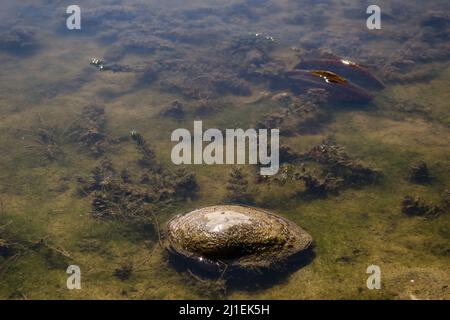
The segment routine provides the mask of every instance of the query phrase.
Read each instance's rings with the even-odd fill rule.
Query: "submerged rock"
[[[185,214],[176,216],[168,222],[166,247],[169,252],[177,257],[181,257],[203,270],[213,272],[240,270],[248,271],[270,269],[282,269],[288,259],[300,256],[310,248],[312,243],[312,238],[309,234],[294,223],[274,214],[259,209],[234,205],[207,207],[195,210]]]

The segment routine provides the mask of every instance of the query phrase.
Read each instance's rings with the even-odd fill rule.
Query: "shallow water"
[[[396,1],[383,1],[381,30],[367,30],[367,4],[357,4],[353,1],[234,0],[220,1],[78,1],[81,11],[81,31],[69,31],[66,27],[66,4],[60,1],[21,1],[3,0],[0,22],[0,238],[8,241],[12,249],[6,253],[0,250],[0,299],[106,299],[197,299],[201,298],[246,299],[450,299],[450,210],[443,199],[444,190],[450,190],[450,129],[449,90],[450,80],[449,1],[409,1],[407,7]],[[369,90],[376,96],[371,103],[353,104],[328,102],[321,106],[322,116],[305,124],[303,130],[284,135],[281,127],[281,141],[297,153],[305,152],[331,136],[351,156],[382,172],[382,179],[375,183],[344,187],[323,197],[306,195],[300,182],[281,184],[255,183],[257,170],[251,165],[243,166],[248,178],[252,204],[284,216],[307,230],[315,240],[315,258],[306,265],[280,277],[268,284],[263,281],[248,287],[224,286],[221,281],[202,280],[172,266],[160,246],[155,218],[162,230],[166,221],[178,213],[225,202],[230,165],[191,165],[186,168],[195,174],[199,188],[197,196],[156,202],[147,220],[99,219],[92,214],[92,196],[79,195],[80,177],[88,177],[93,169],[107,156],[118,171],[127,167],[132,178],[137,180],[144,170],[138,160],[143,156],[129,135],[133,129],[140,133],[151,147],[160,165],[168,170],[176,170],[171,161],[171,132],[178,128],[193,129],[193,120],[202,120],[204,128],[254,128],[270,114],[288,109],[274,95],[288,90],[250,72],[294,67],[301,57],[327,56],[331,54],[360,63],[387,85],[383,90]],[[91,124],[82,111],[89,105],[104,106],[104,137],[98,151],[76,140],[69,134],[74,124]],[[409,216],[401,211],[402,198],[408,194],[440,207],[438,217]],[[255,32],[269,38],[262,46],[267,57],[255,56],[257,67],[246,65],[242,52],[254,45]],[[415,183],[408,179],[410,167],[421,160],[426,162],[433,178],[428,183]],[[82,290],[66,289],[67,265],[79,265],[82,272]],[[382,273],[382,289],[368,290],[366,268],[378,264]],[[103,58],[118,71],[100,71],[89,63],[93,57]],[[184,115],[166,113],[175,99],[183,104]],[[53,133],[54,143],[39,141],[39,128]],[[125,279],[116,275],[130,265],[132,270]],[[318,164],[305,164],[318,170]]]

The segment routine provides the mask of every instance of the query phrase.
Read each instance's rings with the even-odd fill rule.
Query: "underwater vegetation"
[[[259,179],[259,182],[271,183],[273,182],[283,185],[294,182],[303,186],[304,190],[299,192],[299,195],[305,197],[322,197],[331,194],[335,194],[344,189],[350,187],[359,187],[378,183],[382,178],[382,172],[363,163],[361,160],[350,157],[346,152],[343,147],[338,145],[331,139],[327,139],[322,142],[303,154],[294,154],[285,146],[281,147],[284,162],[278,174],[265,179]],[[311,166],[310,163],[317,163],[321,165],[320,169],[315,166]]]
[[[34,49],[36,49],[38,45],[33,28],[20,27],[16,27],[0,33],[0,50],[4,50],[10,53],[25,53],[29,52]]]
[[[408,215],[417,215],[429,217],[435,217],[439,215],[441,211],[439,207],[431,203],[425,203],[422,199],[418,198],[413,198],[410,196],[405,196],[402,201],[402,212]]]
[[[423,161],[419,161],[418,163],[411,166],[410,173],[409,177],[411,181],[418,183],[427,183],[431,181],[433,177],[432,176],[430,172],[427,164]]]
[[[365,27],[365,5],[332,1],[283,1],[259,0],[139,2],[135,1],[82,1],[82,31],[72,31],[65,29],[65,8],[54,1],[39,0],[14,3],[9,0],[1,12],[0,51],[0,246],[0,299],[345,299],[449,299],[450,187],[448,86],[450,77],[449,1],[410,1],[407,6],[397,1],[382,2],[382,29],[370,31]],[[280,129],[280,171],[272,177],[260,176],[258,165],[226,166],[175,166],[170,160],[170,135],[174,129],[188,127],[195,120],[201,120],[210,128]],[[165,249],[171,239],[170,226],[179,214],[205,207],[252,205],[277,217],[273,224],[279,232],[266,240],[256,225],[236,231],[235,242],[222,242],[226,254],[193,255],[212,259],[219,272],[203,274]],[[284,258],[283,242],[299,228],[314,236],[314,247],[306,240],[304,256],[296,262]],[[382,269],[382,290],[367,290],[365,269],[374,263]],[[66,289],[66,267],[73,263],[82,269],[82,290]],[[267,270],[233,270],[232,264],[243,266],[241,256],[250,256],[249,263],[276,262]],[[195,245],[210,251],[201,232],[184,237],[185,244],[200,239]],[[281,256],[257,260],[265,249]],[[225,257],[230,266],[217,262]]]
[[[47,125],[40,115],[38,118],[39,125],[36,127],[28,129],[18,129],[18,134],[20,134],[23,140],[30,140],[30,144],[26,145],[25,148],[32,151],[34,155],[39,154],[43,156],[49,160],[55,160],[63,156],[63,151],[61,147],[61,129]]]
[[[280,135],[290,136],[303,133],[310,133],[319,132],[329,119],[330,115],[324,106],[327,100],[328,94],[324,89],[309,89],[306,93],[296,96],[286,92],[272,96],[272,100],[281,102],[278,110],[265,115],[263,120],[256,125],[261,128],[280,128]]]
[[[92,214],[97,217],[103,218],[129,220],[133,222],[142,221],[151,223],[155,213],[171,202],[181,199],[190,199],[195,197],[199,187],[195,175],[184,168],[180,168],[173,172],[165,168],[156,161],[154,152],[148,145],[140,133],[132,132],[132,139],[136,144],[137,148],[142,156],[138,161],[141,169],[137,176],[125,168],[118,173],[109,159],[105,158],[92,171],[91,177],[79,177],[78,195],[90,197],[92,204]]]
[[[227,183],[226,190],[227,188],[227,193],[225,201],[231,203],[242,203],[240,204],[250,203],[254,200],[252,194],[248,190],[248,186],[249,182],[248,181],[247,176],[240,167],[234,167],[231,171]]]
[[[38,124],[28,129],[16,129],[16,135],[20,136],[20,139],[27,143],[24,147],[29,150],[35,155],[42,155],[51,161],[60,160],[64,157],[64,144],[72,144],[78,146],[79,148],[95,157],[101,156],[105,151],[106,146],[109,144],[105,131],[106,121],[104,107],[92,105],[83,108],[81,112],[70,122],[63,127],[59,125],[52,125],[48,124],[41,114],[38,114],[37,120]]]
[[[106,129],[106,119],[104,107],[94,105],[85,107],[82,112],[72,125],[68,129],[67,136],[75,143],[76,143],[92,155],[97,157],[102,155],[105,151],[105,148],[107,144]]]

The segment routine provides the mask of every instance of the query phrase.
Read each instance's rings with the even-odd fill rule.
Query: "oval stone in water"
[[[186,214],[177,216],[168,222],[167,228],[168,242],[167,247],[169,251],[200,264],[210,264],[219,263],[241,268],[275,268],[277,263],[285,261],[289,258],[295,256],[309,248],[312,242],[312,238],[309,234],[294,223],[272,213],[254,208],[234,205],[207,207],[195,210]]]

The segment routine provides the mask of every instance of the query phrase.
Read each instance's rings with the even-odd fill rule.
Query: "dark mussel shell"
[[[297,261],[300,257],[308,255],[312,244],[312,237],[304,230],[294,223],[276,214],[255,208],[235,205],[219,205],[198,209],[175,217],[167,223],[165,246],[173,262],[181,262],[194,270],[216,274],[224,271],[233,272],[247,271],[251,273],[266,270],[284,270],[290,262]]]
[[[293,70],[286,73],[287,78],[291,81],[294,91],[303,90],[310,88],[320,88],[326,90],[331,100],[341,102],[367,103],[373,99],[373,95],[366,90],[352,83],[346,79],[332,72],[324,70]]]
[[[380,80],[367,70],[361,66],[356,63],[346,59],[307,59],[309,60],[304,60],[297,64],[294,69],[305,70],[327,70],[338,74],[363,87],[368,87],[376,89],[382,89],[386,87]]]

